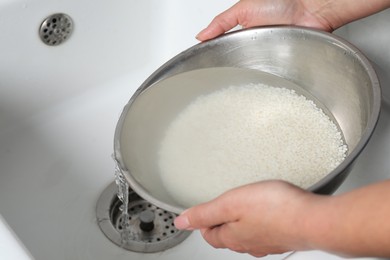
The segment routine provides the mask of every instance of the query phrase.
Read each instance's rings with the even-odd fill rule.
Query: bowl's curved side
[[[333,193],[345,179],[349,173],[355,160],[367,144],[375,128],[379,117],[381,102],[381,91],[378,78],[368,59],[354,46],[338,36],[318,30],[299,27],[285,26],[272,26],[247,29],[226,34],[213,40],[198,44],[186,50],[169,60],[148,77],[138,89],[124,108],[116,128],[114,139],[114,158],[129,184],[140,196],[162,208],[179,213],[185,208],[175,205],[171,205],[152,194],[139,183],[129,170],[122,155],[121,148],[122,128],[128,112],[135,99],[144,91],[157,82],[180,73],[198,69],[216,67],[234,67],[256,69],[280,76],[285,70],[284,68],[276,69],[265,60],[257,59],[250,59],[244,54],[237,50],[238,46],[250,41],[252,45],[257,41],[262,41],[268,37],[296,37],[301,41],[308,41],[309,37],[313,37],[317,40],[337,48],[341,48],[347,55],[351,55],[367,76],[369,88],[369,110],[366,123],[359,139],[351,150],[346,158],[340,165],[324,178],[308,189],[311,191],[323,194]],[[288,79],[294,80],[294,76],[289,74]],[[281,50],[281,53],[288,54],[288,50]]]

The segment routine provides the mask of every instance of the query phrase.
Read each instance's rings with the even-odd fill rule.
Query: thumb
[[[197,39],[201,41],[205,41],[216,37],[228,31],[240,23],[237,17],[237,15],[238,9],[236,4],[230,8],[220,14],[213,19],[211,23],[196,36]]]
[[[221,225],[225,223],[231,222],[237,219],[235,212],[230,209],[232,205],[231,201],[227,198],[226,194],[225,194],[209,202],[198,205],[186,210],[174,220],[175,227],[179,229],[193,230],[196,229],[203,229]]]

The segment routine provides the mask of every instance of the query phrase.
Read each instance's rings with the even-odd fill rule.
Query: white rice
[[[250,84],[243,86],[231,86],[196,99],[178,115],[168,128],[159,148],[159,166],[163,183],[175,198],[184,206],[191,206],[211,199],[234,187],[263,180],[276,179],[286,180],[305,189],[322,178],[340,164],[346,156],[347,148],[338,129],[328,116],[311,101],[289,89],[272,87],[261,84]]]

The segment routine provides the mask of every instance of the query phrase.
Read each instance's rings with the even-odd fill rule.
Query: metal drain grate
[[[192,232],[177,230],[174,226],[173,221],[176,216],[176,214],[160,208],[139,197],[134,191],[130,190],[129,194],[128,217],[128,222],[123,222],[121,208],[122,203],[117,197],[117,187],[115,183],[111,183],[102,194],[99,199],[96,210],[98,223],[104,234],[113,242],[121,247],[131,251],[147,253],[162,251],[172,247],[180,243],[189,236]],[[126,223],[127,228],[123,228],[123,223]],[[126,240],[123,239],[125,233]]]
[[[67,40],[70,36],[73,30],[73,22],[71,18],[67,15],[62,13],[56,13],[46,18],[41,24],[39,30],[39,34],[42,41],[46,44],[50,46],[55,46],[59,45]]]
[[[129,227],[127,231],[133,236],[132,238],[140,242],[149,242],[147,243],[157,242],[168,239],[179,231],[174,227],[173,220],[176,216],[174,213],[168,212],[157,207],[147,202],[147,201],[140,200],[129,204],[129,220],[128,218]],[[116,210],[112,219],[115,224],[115,226],[118,231],[122,231],[123,227],[122,226],[123,221],[121,212]],[[148,224],[144,224],[145,227],[143,228],[142,214],[147,212],[153,216],[152,228],[148,232]]]

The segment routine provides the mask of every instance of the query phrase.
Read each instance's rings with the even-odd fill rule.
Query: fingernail
[[[177,229],[180,229],[191,230],[190,225],[190,223],[188,217],[184,215],[180,215],[174,219],[174,224]]]
[[[198,33],[195,37],[196,39],[200,41],[204,41],[204,37],[205,39],[204,34],[205,29],[204,29]]]

